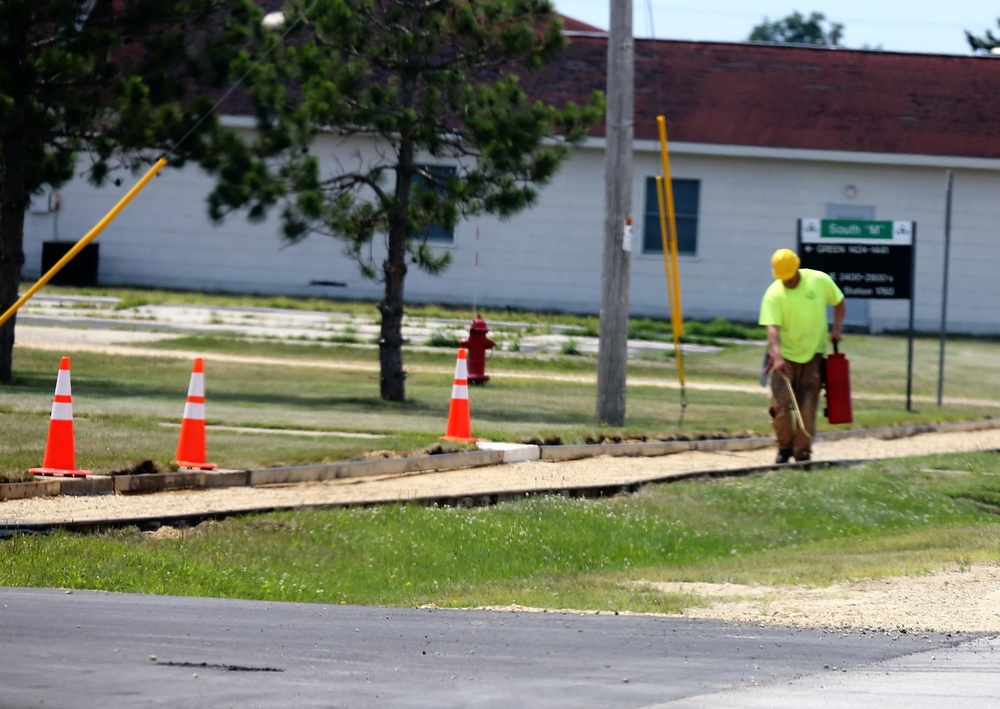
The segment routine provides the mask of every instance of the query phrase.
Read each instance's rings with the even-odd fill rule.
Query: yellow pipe
[[[670,248],[667,233],[665,210],[668,192],[663,177],[656,177],[658,202],[660,211],[661,232],[663,244],[665,273],[671,312],[671,323],[679,381],[682,387],[685,383],[682,349],[680,342],[680,329],[683,325],[678,325],[679,320],[682,324],[682,319],[678,317],[679,310],[675,288],[675,282],[676,275],[672,276],[670,264],[667,259]]]
[[[657,176],[655,179],[658,204],[661,235],[661,239],[668,298],[670,305],[672,319],[674,309],[673,304],[673,292],[671,282],[671,275],[669,263],[669,245],[667,225],[667,218],[665,190],[663,177]]]
[[[675,302],[673,283],[671,276],[671,270],[667,261],[669,248],[668,243],[666,221],[666,211],[665,207],[667,191],[664,182],[664,178],[656,176],[656,185],[660,219],[661,237],[663,245],[665,273],[671,312],[672,331],[675,349],[675,360],[677,364],[679,381],[682,386],[685,384],[682,349],[674,315],[677,310]]]
[[[672,183],[668,157],[665,119],[662,115],[657,117],[664,177],[658,180],[659,191],[663,194],[657,198],[660,202],[661,230],[664,235],[665,245],[664,251],[668,290],[670,298],[671,319],[679,381],[683,388],[685,381],[682,351],[679,339],[683,336],[683,323],[678,258],[678,245],[676,235],[676,223],[672,191]],[[667,217],[669,221],[669,231],[663,225],[663,204],[666,204]],[[669,252],[669,262],[666,260]]]
[[[676,222],[672,188],[672,181],[668,156],[665,117],[658,115],[657,119],[661,148],[661,155],[663,167],[664,191],[670,228],[668,232],[669,237],[671,282],[671,307],[672,323],[675,331],[679,337],[683,335],[683,324],[678,259],[678,245],[676,233]]]
[[[113,208],[24,294],[0,317],[0,327],[21,308],[25,303],[86,246],[98,236],[114,218],[118,215],[137,193],[143,189],[148,183],[167,163],[166,158],[160,158],[140,180],[135,186],[131,188]]]

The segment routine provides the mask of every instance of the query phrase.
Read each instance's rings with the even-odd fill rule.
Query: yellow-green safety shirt
[[[775,280],[768,288],[763,297],[760,308],[759,325],[775,325],[780,327],[781,353],[784,358],[793,362],[802,363],[810,361],[817,353],[822,354],[826,352],[828,333],[827,306],[836,306],[844,299],[843,293],[829,275],[821,271],[803,268],[799,270],[800,280],[795,288],[787,288],[781,280]]]

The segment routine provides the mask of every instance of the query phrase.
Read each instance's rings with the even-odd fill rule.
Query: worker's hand
[[[779,374],[784,375],[786,371],[785,362],[784,358],[779,354],[772,353],[769,362],[769,367],[768,372],[776,372]]]

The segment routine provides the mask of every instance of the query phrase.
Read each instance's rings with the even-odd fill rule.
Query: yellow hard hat
[[[791,250],[786,248],[782,248],[774,252],[771,259],[772,265],[772,270],[775,277],[780,280],[788,280],[794,277],[799,268],[800,260],[797,254]]]

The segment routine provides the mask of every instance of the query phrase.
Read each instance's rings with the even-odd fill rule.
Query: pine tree
[[[815,12],[811,13],[808,19],[798,12],[794,13],[781,20],[770,22],[765,18],[763,23],[754,27],[748,39],[752,42],[799,44],[839,47],[844,27],[841,23],[833,23],[828,31],[822,26],[826,18],[824,14]]]
[[[346,252],[357,259],[363,274],[384,284],[380,336],[381,398],[391,401],[405,401],[402,330],[405,280],[410,263],[432,274],[446,267],[450,258],[428,246],[427,235],[432,227],[453,228],[460,218],[485,213],[507,218],[533,205],[538,188],[553,177],[569,151],[603,115],[603,97],[597,92],[586,105],[553,106],[526,96],[517,76],[538,69],[556,57],[566,40],[549,0],[315,0],[306,7],[298,0],[284,10],[290,24],[282,34],[261,35],[261,61],[252,66],[253,56],[234,63],[234,76],[250,71],[249,87],[259,126],[254,140],[225,138],[205,164],[220,180],[209,201],[211,214],[219,220],[234,209],[246,209],[251,219],[262,219],[273,207],[281,208],[283,236],[292,241],[322,233],[343,240]],[[372,151],[333,156],[313,154],[315,137],[324,132],[370,142]]]
[[[973,52],[984,53],[990,53],[1000,45],[1000,37],[994,35],[992,31],[987,29],[981,37],[975,35],[968,31],[965,31],[966,39]],[[1000,18],[996,22],[1000,27]]]
[[[201,152],[201,141],[193,137],[182,150],[175,143],[205,114],[209,99],[197,99],[199,81],[224,80],[233,46],[243,41],[240,27],[246,25],[246,16],[258,11],[250,0],[1,0],[0,5],[0,315],[16,302],[23,260],[24,217],[32,195],[67,182],[77,171],[87,174],[92,183],[102,186],[117,167],[139,171],[154,161],[163,150],[178,148],[170,162],[176,166]],[[0,381],[11,380],[15,316],[0,327]],[[197,30],[205,40],[196,47],[189,40]]]

